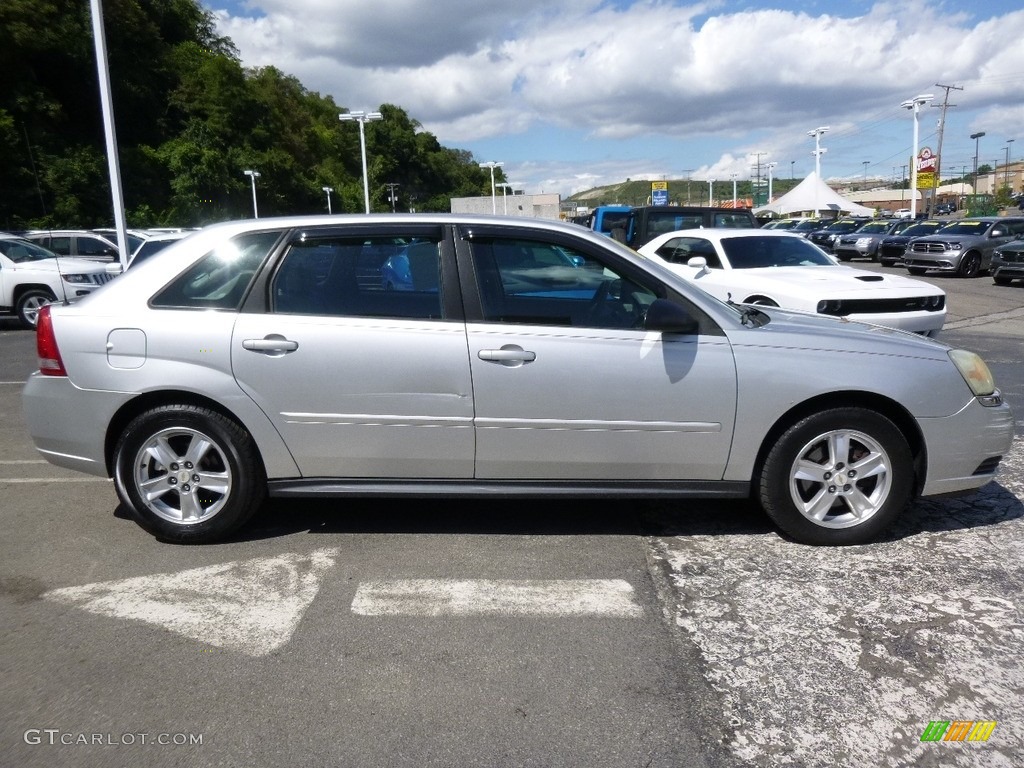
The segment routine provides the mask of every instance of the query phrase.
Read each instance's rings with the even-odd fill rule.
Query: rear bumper
[[[22,399],[24,413],[29,433],[38,451],[54,465],[97,476],[108,477],[104,447],[105,436],[112,416],[133,395],[122,393],[78,389],[65,377],[43,376],[35,372],[26,383]]]

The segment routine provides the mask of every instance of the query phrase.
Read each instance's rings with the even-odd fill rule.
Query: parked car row
[[[105,265],[90,260],[58,256],[54,253],[31,241],[10,235],[0,233],[0,314],[15,314],[24,328],[35,328],[40,307],[54,301],[76,301],[113,279]]]
[[[919,276],[931,271],[948,273],[971,279],[985,272],[990,273],[996,283],[1003,285],[1021,277],[1019,254],[1024,248],[1024,217],[1005,217],[989,216],[950,220],[898,218],[894,220],[847,218],[827,221],[817,220],[783,220],[769,223],[762,228],[801,234],[824,251],[834,254],[841,262],[863,257],[889,267],[902,263],[912,275]]]
[[[117,242],[117,231],[108,227],[90,230],[33,230],[23,233],[21,236],[61,256],[68,256],[106,262],[116,262],[120,260],[120,252]],[[167,238],[179,238],[194,230],[170,228],[171,229],[130,229],[126,231],[126,238],[129,251],[128,261],[129,265],[143,247],[152,240],[158,242],[166,242]]]

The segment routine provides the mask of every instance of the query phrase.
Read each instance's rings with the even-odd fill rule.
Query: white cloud
[[[554,3],[526,0],[513,4],[481,3],[477,0],[251,0],[264,15],[246,18],[218,11],[219,30],[233,39],[248,66],[274,65],[346,107],[360,109],[397,103],[446,144],[523,134],[537,124],[554,125],[600,140],[696,141],[711,136],[727,145],[717,161],[705,158],[700,164],[708,174],[747,171],[746,152],[777,150],[776,159],[806,156],[805,130],[825,122],[833,126],[832,141],[850,141],[851,151],[874,152],[879,163],[902,159],[910,131],[899,102],[937,82],[964,86],[955,103],[983,113],[971,119],[1012,129],[1019,124],[1024,66],[1024,11],[1016,10],[979,22],[969,14],[985,12],[967,5],[958,13],[957,2],[879,2],[859,16],[846,7],[822,15],[764,7],[727,12],[720,9],[732,3],[690,4],[667,1]],[[874,150],[883,141],[869,134],[873,122],[901,139],[887,149]],[[855,173],[861,158],[849,161]]]

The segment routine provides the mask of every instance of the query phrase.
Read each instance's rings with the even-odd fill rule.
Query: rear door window
[[[343,234],[297,238],[289,245],[272,283],[273,311],[281,313],[313,315],[426,319],[442,319],[444,315],[442,303],[439,237],[416,235],[347,236]]]

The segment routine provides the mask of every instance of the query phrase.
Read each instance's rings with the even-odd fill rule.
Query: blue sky
[[[812,130],[824,125],[822,175],[827,179],[899,179],[913,148],[913,116],[900,103],[922,93],[936,96],[919,114],[919,145],[937,150],[939,109],[950,86],[943,141],[943,176],[973,170],[975,146],[970,134],[985,131],[978,144],[981,165],[1024,157],[1024,14],[1020,2],[963,0],[937,1],[705,2],[602,0],[492,2],[476,0],[204,0],[217,19],[219,31],[233,39],[246,66],[273,65],[350,110],[375,109],[384,102],[399,105],[447,146],[470,150],[479,161],[502,161],[507,178],[528,193],[557,192],[565,196],[589,187],[641,178],[742,179],[753,177],[756,163],[775,162],[775,177],[803,176],[814,169]]]

